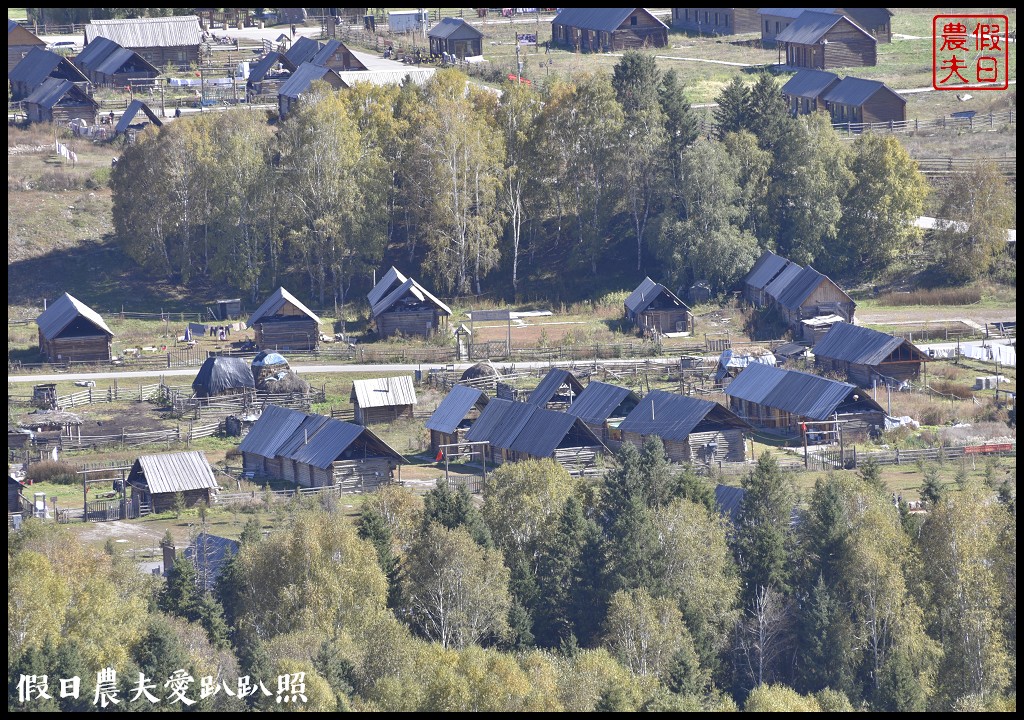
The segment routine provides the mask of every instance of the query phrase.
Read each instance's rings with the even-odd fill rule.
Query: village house
[[[350,396],[354,409],[355,422],[362,425],[391,422],[401,417],[412,418],[414,409],[417,402],[412,376],[397,376],[354,381]]]
[[[841,423],[845,432],[851,435],[866,435],[872,426],[884,425],[885,413],[869,394],[855,385],[825,378],[801,371],[780,369],[762,364],[754,364],[749,366],[732,381],[725,390],[731,411],[754,426],[788,435],[799,435],[805,423],[814,423],[810,429],[825,431],[824,421],[832,421],[837,425]]]
[[[280,118],[284,119],[287,115],[298,103],[303,95],[309,93],[311,84],[315,81],[323,81],[328,83],[334,91],[343,88],[342,80],[334,70],[307,62],[298,66],[294,72],[281,84],[278,90],[278,109]]]
[[[66,292],[49,305],[37,319],[40,354],[49,362],[109,361],[112,356],[111,352],[113,333],[99,314]]]
[[[663,334],[678,332],[693,332],[694,328],[693,314],[689,307],[669,289],[663,285],[645,277],[641,284],[624,301],[625,317],[643,332],[655,332]]]
[[[856,303],[833,281],[808,265],[794,276],[775,297],[775,302],[782,312],[794,333],[799,335],[802,331],[801,320],[828,315],[839,315],[845,322],[853,323]]]
[[[787,27],[776,35],[774,39],[783,53],[787,66],[824,70],[855,66],[875,66],[877,61],[877,39],[842,14],[805,10]]]
[[[466,434],[489,401],[488,396],[481,390],[457,384],[448,393],[427,421],[425,427],[430,433],[430,454],[436,457],[441,445],[457,443],[466,440]]]
[[[861,326],[841,322],[835,324],[812,349],[815,365],[822,370],[843,373],[849,381],[861,387],[872,387],[878,382],[890,384],[916,379],[921,375],[922,364],[930,360],[929,356],[907,340]]]
[[[461,18],[446,17],[428,31],[427,35],[429,43],[431,55],[441,57],[443,52],[462,60],[468,57],[482,56],[483,33]]]
[[[560,368],[553,368],[548,371],[534,390],[529,393],[528,400],[529,404],[550,409],[563,410],[569,407],[584,392],[584,386],[570,371]]]
[[[662,440],[667,457],[673,462],[684,463],[742,462],[746,459],[744,433],[752,429],[748,424],[729,410],[717,403],[658,390],[653,390],[645,396],[618,426],[622,441],[631,443],[641,449],[647,437],[656,436]]]
[[[262,350],[312,350],[318,347],[321,319],[284,288],[280,287],[266,299],[262,305],[251,315],[246,326],[255,329],[255,344]]]
[[[835,11],[840,12],[874,37],[878,43],[891,43],[892,39],[891,21],[894,14],[892,10],[885,8],[842,8]]]
[[[95,20],[84,26],[84,38],[86,47],[97,38],[105,38],[113,41],[123,48],[137,52],[147,62],[154,67],[164,68],[169,62],[179,69],[187,69],[191,64],[200,62],[200,48],[202,41],[202,32],[198,17],[194,15],[127,19]]]
[[[450,308],[416,281],[404,275],[392,266],[368,294],[372,317],[378,335],[383,338],[400,333],[405,336],[421,335],[428,337],[445,327],[452,312]]]
[[[906,99],[880,81],[851,77],[847,77],[832,86],[821,95],[821,99],[831,116],[833,123],[885,123],[904,122],[906,118]]]
[[[565,47],[576,52],[613,52],[651,47],[665,47],[668,43],[668,27],[659,19],[643,8],[563,8],[552,21],[552,45]]]
[[[39,48],[31,48],[26,55],[9,73],[11,100],[22,100],[26,98],[49,78],[54,78],[80,84],[84,88],[88,88],[89,80],[69,59],[56,53]]]
[[[564,412],[579,418],[613,451],[617,451],[621,443],[621,434],[618,429],[619,424],[640,402],[639,396],[630,389],[598,381],[590,381],[583,391]]]
[[[243,357],[210,356],[205,360],[192,384],[195,397],[200,398],[209,398],[221,396],[243,394],[247,391],[255,389],[254,379],[248,363]]]
[[[54,78],[48,78],[24,100],[27,122],[53,122],[61,124],[67,124],[74,120],[84,121],[87,125],[95,125],[99,105],[86,91],[71,81]]]
[[[769,283],[777,277],[791,262],[787,259],[777,255],[767,249],[758,259],[743,280],[743,295],[747,302],[756,307],[762,307],[769,304],[770,299],[765,290]]]
[[[767,46],[773,44],[777,36],[806,11],[821,13],[842,15],[870,34],[880,43],[891,43],[891,19],[894,13],[886,8],[773,8],[762,8],[757,10],[757,14],[760,19],[762,43]]]
[[[272,51],[266,54],[251,66],[246,85],[247,91],[252,94],[262,94],[269,91],[273,88],[279,88],[280,84],[290,77],[297,67],[287,58],[286,54],[276,51]]]
[[[139,456],[134,462],[127,478],[127,484],[131,489],[130,501],[133,507],[133,516],[139,516],[146,505],[151,513],[160,513],[175,509],[179,495],[186,508],[213,503],[218,486],[205,455],[198,450]]]
[[[46,42],[15,21],[9,18],[8,23],[8,67],[9,75],[16,65],[34,48],[45,49]]]
[[[807,69],[803,69],[798,72],[783,85],[782,92],[791,116],[807,115],[817,111],[826,109],[824,102],[820,100],[821,96],[839,82],[838,76],[831,72]]]
[[[115,86],[122,87],[132,81],[141,80],[150,80],[157,77],[162,72],[135,51],[123,48],[112,40],[102,37],[97,37],[85,47],[81,53],[75,57],[73,62],[92,83],[99,86]]]
[[[759,20],[756,9],[750,8],[715,8],[672,8],[671,24],[674,29],[687,31],[707,35],[727,35],[759,32]]]

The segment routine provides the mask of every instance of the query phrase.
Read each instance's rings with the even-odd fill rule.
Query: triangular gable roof
[[[255,384],[249,364],[243,357],[212,356],[205,360],[192,384],[193,390],[197,393],[204,393],[212,395],[231,389],[242,388],[255,389]]]
[[[646,276],[638,287],[624,300],[624,305],[631,313],[635,314],[645,311],[661,294],[667,294],[671,301],[679,307],[688,308],[686,304],[664,285],[655,282]]]
[[[565,412],[536,407],[529,417],[528,421],[507,448],[514,451],[528,454],[537,457],[550,457],[572,428],[576,428],[586,439],[586,446],[604,446],[601,441],[582,419]]]
[[[67,96],[72,96],[82,102],[98,109],[98,103],[79,87],[70,81],[56,78],[48,78],[25,99],[26,104],[38,105],[47,109],[51,109]]]
[[[278,456],[294,459],[295,453],[311,440],[332,418],[316,414],[306,414],[302,421],[280,445],[276,451]]]
[[[350,400],[358,403],[360,408],[391,407],[417,404],[417,401],[412,376],[403,376],[379,378],[354,381],[350,396]]]
[[[912,356],[921,361],[929,361],[929,357],[906,339],[895,337],[872,329],[843,322],[836,322],[828,331],[822,339],[811,351],[815,356],[870,366],[878,365],[904,344],[909,348]]]
[[[330,76],[334,76],[339,86],[341,82],[340,78],[335,71],[329,68],[312,64],[307,62],[299,65],[289,78],[279,88],[278,95],[290,98],[297,98],[302,94],[308,92],[310,84],[317,80],[323,80]]]
[[[104,37],[98,37],[86,44],[82,51],[73,60],[74,64],[81,68],[89,69],[94,68],[116,50],[122,49],[120,45],[112,40]]]
[[[357,71],[361,70],[367,70],[365,64],[353,53],[349,49],[341,40],[331,39],[326,41],[316,54],[309,60],[312,64],[324,66],[327,65],[331,58],[340,51],[348,52],[351,57],[353,64],[352,70]]]
[[[486,405],[489,397],[481,390],[463,385],[454,385],[427,421],[425,425],[426,429],[446,433],[452,433],[459,425],[473,407],[481,404]]]
[[[128,483],[135,487],[148,487],[150,494],[160,494],[202,489],[217,489],[218,486],[206,457],[201,451],[184,451],[140,456],[135,460],[127,479]]]
[[[455,18],[447,17],[440,20],[440,22],[428,31],[428,37],[446,39],[456,34],[463,35],[463,40],[467,34],[473,37],[483,37],[483,33],[478,29],[474,27],[461,18]]]
[[[599,424],[605,422],[624,401],[630,398],[638,404],[640,399],[633,391],[627,388],[597,381],[590,381],[584,390],[565,411],[591,424]]]
[[[266,406],[239,446],[240,451],[259,455],[265,457],[275,457],[282,446],[306,417],[304,413],[272,404]]]
[[[316,433],[285,456],[295,462],[325,469],[345,454],[346,450],[357,440],[362,438],[381,455],[389,457],[399,463],[406,463],[404,457],[366,427],[322,416],[308,416],[312,418],[322,418],[323,422],[318,424]]]
[[[777,42],[790,42],[805,45],[818,44],[830,29],[840,23],[847,23],[872,41],[877,42],[874,37],[850,19],[840,14],[828,12],[816,12],[807,10],[803,12],[786,28],[779,33],[775,38]]]
[[[626,19],[637,9],[647,12],[644,8],[565,8],[552,20],[552,24],[574,27],[611,33],[618,29]],[[648,13],[653,19],[667,29],[666,25],[658,18]]]
[[[802,417],[808,417],[814,420],[825,420],[835,413],[838,407],[855,393],[859,395],[858,400],[877,410],[883,410],[866,392],[860,390],[854,385],[794,370],[785,370],[761,364],[749,365],[725,390],[726,395],[756,404],[781,410]]]
[[[776,298],[782,307],[792,310],[798,309],[802,304],[822,282],[828,282],[835,286],[840,293],[847,295],[844,291],[828,277],[815,270],[811,266],[807,266],[797,276],[792,279]]]
[[[536,408],[525,403],[515,402],[498,398],[490,400],[479,417],[467,433],[466,438],[470,442],[489,441],[493,447],[508,448],[521,430],[529,420],[531,415]]]
[[[121,117],[115,127],[115,134],[126,132],[140,111],[157,127],[161,127],[163,123],[148,106],[147,104],[140,100],[135,99],[131,102],[125,112]]]
[[[49,304],[46,310],[36,318],[36,322],[45,339],[51,340],[58,335],[78,316],[84,317],[112,338],[114,335],[100,315],[80,301],[65,292],[60,298]]]
[[[832,13],[834,8],[814,8],[810,9],[806,8],[759,8],[757,12],[760,15],[768,15],[780,17],[795,18],[799,17],[803,12],[812,11],[822,13]]]
[[[803,267],[795,263],[787,261],[787,264],[783,268],[764,288],[764,292],[770,297],[777,300],[780,294],[785,291],[791,282],[803,272]]]
[[[32,47],[26,55],[9,73],[9,79],[12,83],[17,82],[34,89],[44,82],[50,76],[74,82],[88,83],[88,79],[69,59],[58,54],[38,47]]]
[[[197,46],[202,42],[199,20],[196,15],[128,19],[94,20],[85,26],[85,39],[87,44],[97,37],[107,37],[125,48]]]
[[[247,327],[251,328],[264,317],[275,316],[286,304],[290,304],[313,320],[319,325],[321,322],[320,318],[316,315],[283,287],[279,287],[250,317],[247,323]]]
[[[371,308],[387,295],[392,290],[396,284],[400,285],[406,281],[407,277],[405,276],[392,265],[387,272],[381,277],[373,287],[368,294],[368,298]]]
[[[276,51],[272,51],[263,56],[255,65],[251,66],[250,73],[247,79],[247,83],[256,83],[262,81],[270,70],[280,63],[289,71],[294,72],[297,66],[290,61],[285,54]]]
[[[428,301],[449,315],[453,314],[450,308],[427,290],[414,279],[409,278],[391,292],[372,308],[372,314],[374,318],[389,309],[407,295],[411,295],[419,301],[424,302]]]
[[[572,391],[573,396],[577,397],[583,393],[584,387],[580,382],[570,371],[560,368],[551,368],[534,390],[529,394],[528,403],[535,406],[543,406],[557,394],[562,385],[569,385]]]
[[[106,75],[113,75],[123,72],[152,74],[155,78],[161,72],[137,52],[126,48],[117,48],[98,64],[94,71]]]
[[[618,426],[619,431],[631,432],[643,435],[654,435],[666,440],[682,441],[705,421],[740,429],[751,429],[749,425],[733,413],[717,403],[658,390],[653,390],[642,398],[639,404]]]
[[[882,82],[853,77],[846,77],[833,86],[822,96],[822,100],[829,103],[836,103],[853,106],[861,106],[877,93],[884,90],[899,100],[903,104],[907,103],[905,99]]]
[[[767,249],[755,263],[744,279],[744,283],[758,290],[763,289],[791,262]]]
[[[45,41],[39,38],[33,33],[12,19],[8,18],[8,31],[9,35],[8,44],[16,46],[33,45],[46,46]]]
[[[840,81],[836,73],[811,69],[803,69],[798,72],[783,85],[782,90],[783,95],[805,98],[817,98]]]
[[[310,61],[321,49],[321,43],[309,37],[302,36],[295,41],[284,55],[295,67],[299,66]]]

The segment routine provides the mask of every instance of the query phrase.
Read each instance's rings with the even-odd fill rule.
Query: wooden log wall
[[[111,360],[111,341],[106,334],[91,336],[59,337],[49,341],[41,338],[41,352],[48,360],[65,362],[76,361]]]
[[[378,333],[381,337],[389,337],[399,332],[404,336],[431,336],[439,326],[439,319],[435,310],[430,308],[420,310],[412,311],[405,311],[385,312],[377,316],[376,321]]]
[[[319,338],[319,327],[313,319],[301,319],[273,322],[260,322],[256,324],[256,343],[262,350],[312,350],[318,348]]]

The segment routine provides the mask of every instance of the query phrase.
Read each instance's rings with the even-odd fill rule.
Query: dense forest
[[[384,260],[427,277],[445,296],[488,293],[511,300],[554,293],[584,295],[631,286],[646,272],[676,288],[703,279],[718,293],[730,289],[766,248],[852,284],[892,276],[921,248],[921,234],[912,222],[921,213],[928,188],[915,163],[892,134],[865,134],[851,142],[840,139],[823,114],[790,119],[776,79],[764,74],[750,87],[737,78],[721,92],[713,132],[705,135],[673,72],[659,71],[653,58],[630,51],[616,66],[612,77],[584,73],[534,89],[510,84],[498,92],[470,83],[458,70],[441,70],[423,86],[379,87],[362,84],[340,93],[317,87],[283,122],[262,112],[240,110],[182,118],[126,147],[112,175],[115,229],[123,250],[145,268],[186,285],[200,281],[224,284],[258,297],[283,282],[321,304],[361,295]],[[989,272],[1003,248],[1001,229],[986,235],[978,227],[1010,228],[1014,205],[1002,179],[982,169],[965,183],[991,190],[971,197],[954,187],[943,209],[969,222],[969,233],[954,228],[932,250],[948,281],[965,281]],[[623,287],[604,288],[601,284],[630,273]]]
[[[714,486],[685,468],[669,465],[656,438],[640,450],[626,444],[613,469],[597,482],[573,478],[550,459],[505,465],[487,477],[480,500],[442,485],[422,496],[394,485],[366,498],[357,517],[329,496],[280,510],[268,535],[254,517],[210,592],[193,563],[179,556],[165,582],[143,574],[111,544],[108,555],[90,553],[67,528],[30,521],[8,540],[9,709],[90,709],[97,670],[111,666],[121,680],[120,710],[171,708],[126,690],[147,684],[156,698],[168,698],[165,681],[181,669],[194,710],[278,709],[276,678],[302,673],[306,709],[406,711],[657,710],[1012,710],[1015,705],[1015,503],[1006,472],[991,464],[982,481],[959,477],[953,486],[925,488],[930,512],[916,515],[889,497],[870,461],[856,475],[820,477],[807,498],[797,498],[791,478],[766,451],[742,483],[742,500],[728,514],[716,505]],[[51,697],[18,704],[24,675],[49,676]],[[266,690],[243,699],[209,687],[232,688],[242,676],[265,681]],[[57,678],[81,677],[81,698],[58,696]]]

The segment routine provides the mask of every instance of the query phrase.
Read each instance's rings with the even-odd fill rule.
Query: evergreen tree
[[[783,133],[783,128],[790,120],[788,109],[779,85],[773,76],[767,73],[761,73],[750,92],[750,112],[746,128],[757,137],[761,148],[771,150],[779,140]]]
[[[831,586],[820,575],[802,609],[799,635],[802,639],[797,650],[799,683],[797,688],[803,692],[815,692],[828,688],[841,691],[848,695],[854,694],[854,671],[858,662],[857,644],[849,614]]]
[[[795,493],[791,480],[779,467],[775,455],[766,450],[758,459],[754,470],[745,477],[742,483],[744,493],[739,512],[737,532],[738,558],[744,585],[744,594],[747,604],[754,600],[760,588],[773,587],[786,595],[790,588],[790,569],[789,556],[791,515],[795,504]]]
[[[201,599],[198,587],[196,570],[192,562],[182,554],[175,556],[174,565],[169,570],[166,586],[161,592],[158,602],[160,609],[168,613],[192,621],[199,620]]]
[[[204,592],[200,597],[198,612],[198,619],[206,631],[211,644],[215,649],[226,649],[229,645],[229,628],[226,621],[224,611],[220,603],[212,592]]]
[[[246,521],[239,539],[241,545],[245,545],[261,541],[263,537],[260,521],[255,517],[249,517]]]
[[[666,455],[663,443],[660,437],[653,435],[646,438],[640,453],[639,462],[639,471],[644,483],[644,496],[648,507],[653,509],[664,507],[682,494],[681,475],[675,467],[670,464]]]
[[[324,678],[339,697],[351,697],[355,692],[354,688],[356,684],[356,666],[341,651],[335,642],[325,639],[321,644],[319,649],[312,659],[312,663],[319,674]]]
[[[850,530],[851,521],[848,516],[846,498],[840,482],[834,475],[816,480],[805,522],[801,524],[801,531],[804,562],[805,588],[809,589],[818,578],[823,578],[827,587],[836,587],[841,580],[845,552]]]
[[[697,140],[699,133],[699,121],[692,107],[685,97],[683,87],[675,70],[671,69],[664,73],[659,91],[659,101],[665,117],[666,146],[671,168],[671,179],[678,183],[681,179],[681,162],[683,151]]]
[[[858,471],[858,475],[865,484],[879,492],[884,494],[886,490],[881,474],[881,467],[873,457],[869,457],[861,463]]]
[[[399,562],[392,548],[392,536],[390,528],[387,522],[379,512],[370,507],[364,507],[359,519],[359,536],[372,542],[376,550],[378,562],[388,581],[388,607],[397,607],[399,588]]]
[[[638,111],[651,109],[659,106],[659,91],[663,77],[654,57],[635,50],[627,50],[613,68],[612,86],[615,90],[616,98],[627,116]]]
[[[465,528],[476,542],[486,548],[494,547],[490,532],[479,511],[474,505],[468,489],[462,484],[457,491],[450,489],[446,483],[441,483],[424,495],[424,506],[423,519],[424,527],[432,523],[436,523],[448,529]]]
[[[747,129],[750,121],[751,103],[751,91],[739,76],[734,76],[732,80],[723,90],[716,99],[717,106],[714,111],[717,136],[721,139],[730,132],[737,132],[742,129]]]
[[[921,492],[921,497],[925,502],[930,511],[937,507],[944,494],[944,489],[939,477],[938,468],[933,465],[929,465],[924,472],[924,480]]]

